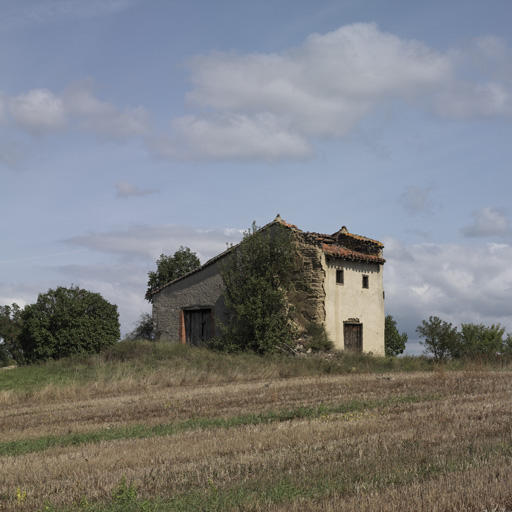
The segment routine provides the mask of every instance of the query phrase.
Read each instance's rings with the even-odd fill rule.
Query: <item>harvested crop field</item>
[[[87,392],[87,385],[58,393],[43,389],[33,393],[4,395],[0,417],[0,511],[73,510],[79,511],[263,510],[374,511],[512,511],[512,371],[474,370],[344,375],[324,375],[214,383],[186,383],[170,386],[148,385],[114,386],[99,393]]]

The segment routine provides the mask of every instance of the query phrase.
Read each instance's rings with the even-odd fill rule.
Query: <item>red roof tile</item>
[[[323,252],[328,255],[340,257],[354,261],[360,261],[380,263],[384,263],[386,260],[379,256],[366,254],[346,249],[336,245],[323,243],[322,248]]]

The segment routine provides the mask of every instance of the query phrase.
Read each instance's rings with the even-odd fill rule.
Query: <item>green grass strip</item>
[[[179,422],[149,426],[142,424],[112,429],[106,429],[85,433],[73,433],[57,436],[43,436],[38,438],[0,443],[0,456],[15,456],[44,451],[56,447],[63,447],[128,439],[140,439],[173,435],[186,431],[241,427],[242,426],[276,423],[300,419],[313,419],[323,418],[330,415],[357,412],[406,403],[415,403],[439,400],[441,395],[428,395],[424,396],[408,395],[401,397],[391,397],[387,399],[371,401],[356,400],[336,405],[321,405],[274,411],[270,410],[259,414],[242,415],[230,418],[194,418]]]

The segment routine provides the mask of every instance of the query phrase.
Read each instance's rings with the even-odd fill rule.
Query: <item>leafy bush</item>
[[[493,356],[503,351],[503,337],[506,329],[499,324],[494,324],[487,326],[480,324],[463,323],[461,326],[459,353],[455,355],[462,356],[471,357],[484,355],[489,356]]]
[[[39,294],[36,304],[27,305],[22,314],[23,327],[19,337],[21,347],[25,357],[28,362],[50,359],[57,359],[74,354],[89,354],[98,353],[102,349],[117,342],[120,336],[119,318],[117,306],[111,304],[98,294],[75,287],[68,288],[60,287],[54,290],[50,289],[46,294]]]
[[[305,334],[308,339],[307,346],[309,348],[314,352],[327,351],[334,349],[334,344],[330,338],[325,328],[325,326],[316,322],[308,322],[305,327]]]
[[[11,360],[7,351],[7,350],[4,344],[0,345],[0,367],[9,365]]]
[[[506,354],[508,356],[512,356],[512,333],[507,333],[507,335],[502,345],[501,352],[502,354]]]
[[[406,343],[408,339],[407,333],[400,334],[396,326],[396,322],[390,314],[385,317],[385,356],[395,356],[404,353]]]
[[[124,337],[124,340],[143,340],[155,341],[155,335],[153,323],[153,318],[151,314],[147,313],[143,313],[137,322],[134,329]]]
[[[0,306],[0,337],[4,343],[0,347],[0,360],[4,361],[4,364],[12,363],[13,360],[18,363],[23,363],[23,354],[19,342],[19,338],[22,328],[22,322],[21,318],[22,310],[15,302],[11,305]]]
[[[295,263],[296,252],[291,233],[282,226],[275,226],[274,230],[260,231],[253,222],[252,230],[245,232],[242,241],[222,265],[221,274],[225,287],[224,298],[231,315],[227,324],[222,326],[221,346],[228,350],[250,350],[261,354],[275,351],[278,346],[292,344],[291,314],[288,304],[287,295],[292,286],[291,277]]]

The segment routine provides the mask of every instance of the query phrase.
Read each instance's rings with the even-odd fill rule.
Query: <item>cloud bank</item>
[[[435,315],[458,326],[463,322],[491,324],[500,323],[512,333],[512,319],[510,308],[512,301],[512,270],[510,263],[512,256],[512,245],[491,243],[483,245],[447,244],[430,244],[406,245],[395,239],[390,238],[384,241],[387,262],[384,267],[384,273],[386,296],[386,314],[393,315],[401,331],[408,331],[410,341],[417,339],[415,330],[422,320]]]
[[[492,117],[509,119],[512,115],[512,54],[504,42],[494,37],[482,37],[463,47],[440,51],[420,41],[404,39],[382,31],[373,23],[360,23],[340,27],[331,33],[310,35],[301,46],[278,53],[258,53],[214,52],[193,57],[189,63],[192,86],[185,99],[191,113],[186,116],[170,119],[168,132],[157,130],[149,111],[142,106],[121,109],[96,97],[91,79],[71,84],[61,94],[45,89],[35,89],[12,96],[0,93],[0,120],[7,131],[14,128],[33,137],[69,130],[85,131],[101,139],[122,141],[137,139],[143,142],[150,153],[166,159],[248,159],[259,160],[304,159],[314,155],[316,141],[344,137],[356,130],[366,119],[384,107],[392,109],[401,105],[426,110],[444,119],[478,119]],[[124,8],[128,2],[109,2],[110,8]],[[10,157],[4,153],[1,157],[7,163]]]
[[[139,260],[154,263],[161,254],[173,254],[183,245],[189,247],[192,251],[196,252],[202,263],[225,250],[228,244],[236,244],[242,239],[243,230],[236,229],[223,229],[203,230],[181,225],[135,225],[125,230],[90,234],[69,238],[64,242],[94,251],[110,254],[124,260]]]

